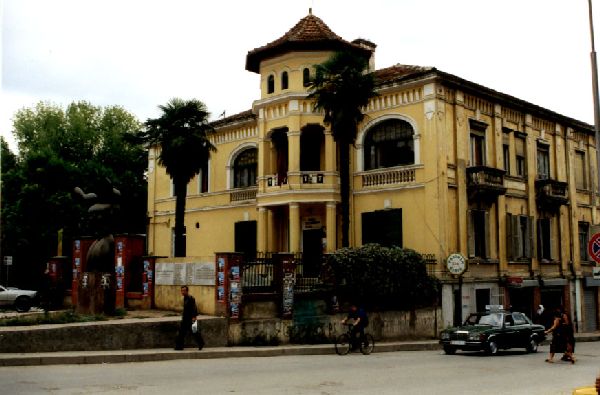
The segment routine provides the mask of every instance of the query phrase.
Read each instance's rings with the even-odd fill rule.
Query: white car
[[[37,291],[27,290],[22,290],[17,288],[11,287],[5,287],[0,284],[0,307],[13,307],[19,312],[24,312],[29,311],[37,295]]]

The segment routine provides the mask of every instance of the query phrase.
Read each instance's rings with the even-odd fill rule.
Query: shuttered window
[[[526,149],[525,138],[521,137],[515,137],[515,143],[516,165],[516,175],[522,177],[526,176]]]
[[[257,221],[241,221],[234,224],[234,244],[235,252],[239,252],[244,253],[248,255],[255,255],[257,248]]]
[[[470,258],[490,258],[490,225],[489,212],[482,210],[469,210],[468,215],[468,254]]]
[[[579,222],[578,227],[579,247],[579,251],[580,261],[586,262],[590,260],[588,253],[588,249],[587,247],[589,239],[589,223],[585,222]]]
[[[389,210],[381,210],[362,213],[362,244],[375,243],[388,247],[395,246],[402,247],[402,209],[393,209]]]
[[[550,167],[549,150],[549,146],[542,144],[538,144],[537,151],[537,179],[550,179]]]
[[[542,218],[537,220],[537,236],[538,258],[540,261],[545,262],[552,261],[553,257],[552,250],[552,219],[548,218]]]
[[[522,215],[514,215],[507,212],[506,227],[506,236],[507,234],[506,251],[507,257],[509,261],[515,261],[532,258],[533,252],[533,219],[534,218]]]
[[[585,152],[576,151],[575,154],[575,174],[576,188],[584,190],[587,189],[587,178],[585,160]]]

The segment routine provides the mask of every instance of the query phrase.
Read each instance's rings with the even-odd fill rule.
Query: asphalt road
[[[332,355],[182,360],[159,362],[91,365],[66,365],[0,368],[0,393],[7,395],[12,394],[230,394],[379,394],[520,394],[535,395],[570,394],[574,388],[593,384],[600,371],[600,342],[577,344],[577,364],[560,363],[550,364],[544,362],[549,346],[542,346],[537,354],[527,354],[519,350],[504,352],[492,357],[477,353],[460,353],[449,357],[438,351],[422,351],[377,353],[367,356],[357,353],[345,356]]]

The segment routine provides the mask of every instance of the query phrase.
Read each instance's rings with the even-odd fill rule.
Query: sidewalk
[[[164,348],[156,349],[121,350],[101,351],[79,351],[35,353],[10,353],[0,354],[0,366],[23,366],[73,364],[129,363],[134,362],[166,361],[180,359],[201,359],[284,356],[293,355],[335,355],[334,344],[322,344],[320,345],[287,345],[263,347],[222,347],[206,348],[200,351],[192,348],[180,351]],[[386,342],[376,343],[374,352],[420,351],[441,349],[437,340]],[[577,342],[600,341],[600,333],[576,334]]]

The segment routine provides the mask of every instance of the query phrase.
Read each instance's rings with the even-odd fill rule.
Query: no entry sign
[[[595,262],[600,263],[600,233],[595,233],[591,238],[588,243],[588,252],[590,256]]]

